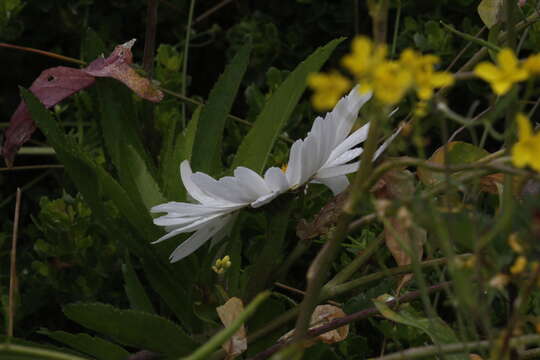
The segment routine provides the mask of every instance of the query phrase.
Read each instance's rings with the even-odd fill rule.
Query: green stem
[[[327,290],[324,295],[325,296],[319,300],[323,301],[338,296],[355,289],[368,283],[382,279],[386,277],[399,275],[409,273],[414,270],[414,266],[410,264],[385,270],[367,275],[336,286],[326,288]],[[448,258],[440,258],[436,259],[419,262],[418,267],[421,269],[442,265],[448,262]],[[471,254],[464,254],[457,256],[463,259],[468,258]]]
[[[256,296],[252,302],[247,307],[233,322],[232,324],[219,332],[210,339],[193,353],[187,357],[182,358],[182,360],[199,360],[204,359],[234,335],[249,317],[253,314],[260,304],[270,296],[271,292],[263,292]]]
[[[489,349],[493,344],[489,341],[475,341],[473,342],[459,343],[440,345],[435,345],[413,348],[377,358],[377,360],[391,360],[414,359],[418,359],[428,357],[433,357],[437,355],[464,352],[468,352],[472,350],[478,350]],[[510,347],[515,348],[533,344],[540,344],[540,335],[528,335],[512,338],[510,342]]]
[[[471,42],[487,48],[496,52],[498,52],[501,50],[500,47],[496,46],[496,45],[482,39],[473,36],[463,32],[456,30],[454,27],[447,24],[440,20],[440,24],[451,32]]]
[[[300,311],[296,323],[295,330],[294,343],[303,340],[307,335],[312,313],[314,309],[319,302],[321,290],[331,264],[338,252],[341,243],[348,233],[349,223],[354,219],[356,208],[359,203],[367,194],[361,190],[364,184],[367,180],[372,168],[372,159],[377,147],[379,126],[386,113],[380,109],[374,109],[366,142],[362,159],[349,195],[343,210],[339,216],[336,228],[334,230],[333,235],[323,247],[309,268],[306,276],[308,285],[305,296],[300,306]]]
[[[63,360],[88,360],[88,358],[83,358],[75,355],[63,353],[57,351],[35,347],[31,347],[27,346],[11,344],[0,344],[0,353],[6,355],[10,353],[17,355],[28,356],[32,356],[38,359]]]
[[[371,242],[365,250],[350,263],[331,279],[323,288],[323,294],[325,291],[325,289],[334,287],[343,283],[352,277],[357,270],[368,261],[371,257],[380,247],[384,242],[384,236],[379,235],[375,240]]]
[[[188,59],[190,39],[193,17],[195,4],[196,0],[191,0],[189,9],[187,26],[186,29],[186,34],[184,48],[183,59],[182,78],[182,82],[181,93],[185,98],[187,91],[187,77]],[[184,103],[182,106],[182,129],[186,128],[186,109]]]

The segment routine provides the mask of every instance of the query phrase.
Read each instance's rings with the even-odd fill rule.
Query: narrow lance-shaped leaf
[[[246,136],[240,146],[235,157],[232,168],[239,166],[245,166],[257,172],[261,173],[265,167],[270,152],[282,128],[289,118],[303,93],[307,85],[306,79],[310,73],[318,71],[331,54],[338,44],[342,42],[345,38],[340,38],[332,41],[317,50],[305,60],[297,66],[294,70],[272,95],[265,105],[255,122],[252,128]]]
[[[208,100],[201,113],[194,144],[192,159],[192,169],[215,175],[219,170],[219,160],[221,153],[221,146],[225,122],[237,93],[242,79],[247,67],[252,46],[248,43],[242,47],[232,60],[218,80],[211,91]]]

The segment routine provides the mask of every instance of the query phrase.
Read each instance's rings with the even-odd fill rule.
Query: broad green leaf
[[[198,107],[193,114],[190,122],[185,130],[177,136],[174,146],[174,148],[165,159],[162,164],[161,171],[162,175],[163,192],[167,200],[172,200],[181,201],[185,199],[185,189],[180,178],[180,165],[183,160],[191,160],[192,152],[200,114],[202,108]]]
[[[121,347],[115,344],[98,337],[94,337],[84,333],[74,334],[62,331],[54,331],[42,330],[38,332],[43,334],[57,341],[65,344],[83,353],[91,356],[99,360],[125,360],[131,354]]]
[[[131,308],[137,310],[144,311],[150,313],[155,313],[153,306],[144,288],[141,283],[137,274],[131,262],[131,257],[128,252],[125,257],[125,261],[122,265],[122,270],[124,278],[124,288],[129,300]]]
[[[428,335],[435,344],[446,344],[459,343],[460,341],[453,330],[441,319],[437,317],[433,318],[423,318],[410,310],[410,306],[407,305],[400,308],[399,313],[392,310],[382,301],[374,300],[374,304],[384,317],[392,321],[417,328],[421,330]],[[453,360],[467,360],[468,356],[464,354],[460,354],[458,355],[446,355],[446,358]]]
[[[267,160],[275,141],[279,135],[282,128],[288,120],[304,91],[307,85],[306,79],[310,73],[318,71],[331,54],[338,44],[342,42],[345,38],[339,38],[318,49],[304,61],[298,65],[295,69],[271,96],[258,116],[253,126],[240,145],[235,157],[232,168],[239,166],[245,166],[259,173],[263,171],[266,165]]]
[[[172,356],[183,356],[194,350],[198,346],[178,325],[165,318],[144,312],[132,310],[121,310],[109,305],[98,303],[77,303],[67,305],[62,309],[67,317],[87,328],[103,334],[124,345],[157,352]]]
[[[201,171],[210,174],[217,174],[221,169],[220,159],[222,138],[226,119],[229,113],[239,88],[240,84],[249,62],[249,57],[251,50],[251,44],[247,42],[239,51],[232,60],[211,90],[208,100],[201,113],[193,147],[192,164],[192,168],[197,171]]]
[[[167,202],[161,192],[161,190],[149,170],[144,160],[140,156],[133,146],[127,145],[123,150],[124,155],[123,160],[125,164],[126,175],[130,177],[134,184],[142,202],[148,212],[152,206]]]

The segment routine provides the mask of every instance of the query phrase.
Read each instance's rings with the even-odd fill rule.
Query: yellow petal
[[[514,54],[513,50],[509,48],[504,48],[499,52],[497,56],[497,60],[501,68],[506,69],[504,70],[510,71],[518,67],[518,60]]]
[[[484,80],[488,82],[496,81],[499,80],[500,76],[500,71],[494,64],[487,62],[482,62],[477,65],[474,70],[474,74]]]
[[[532,126],[528,118],[523,113],[519,113],[516,115],[516,119],[518,127],[518,137],[520,141],[527,139],[532,136],[533,130],[532,131]]]
[[[491,85],[494,92],[498,95],[502,95],[508,92],[511,88],[513,84],[512,82],[505,80],[500,80],[495,82],[491,82]]]

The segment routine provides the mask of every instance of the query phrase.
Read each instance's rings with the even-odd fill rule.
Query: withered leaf
[[[244,310],[244,306],[242,300],[236,297],[232,297],[223,305],[216,308],[218,315],[225,327],[230,326],[234,321]],[[245,328],[243,324],[238,331],[225,343],[221,346],[228,355],[227,359],[232,359],[239,355],[247,349],[247,341]]]
[[[163,98],[163,93],[153,85],[150,80],[138,74],[131,66],[133,61],[131,49],[136,40],[133,39],[116,47],[108,58],[99,58],[95,60],[87,67],[82,70],[89,75],[96,77],[110,77],[122,82],[139,96],[147,100],[154,102],[160,102]]]
[[[81,69],[60,66],[44,70],[32,84],[29,90],[43,103],[46,108],[51,108],[66,98],[94,84],[96,77],[111,77],[122,82],[140,96],[150,101],[157,102],[163,98],[163,93],[154,86],[149,79],[142,77],[131,67],[132,61],[131,48],[136,41],[132,40],[124,44],[117,46],[108,58],[99,58],[90,63],[88,67]],[[8,167],[12,166],[17,151],[25,142],[29,140],[36,127],[25,104],[21,102],[11,117],[9,126],[4,133],[4,143],[2,149],[2,154]]]
[[[345,317],[346,315],[341,308],[335,306],[326,304],[327,305],[318,305],[313,311],[310,322],[310,330],[316,329],[331,322],[334,319]],[[349,325],[347,324],[343,326],[329,331],[320,335],[316,338],[303,343],[305,347],[313,346],[318,340],[328,344],[336,343],[342,341],[347,338],[349,331]],[[291,330],[280,338],[279,340],[289,341],[294,335],[294,330]]]
[[[315,219],[311,222],[307,222],[304,218],[297,224],[296,233],[301,240],[307,240],[312,239],[327,233],[334,224],[336,223],[344,203],[348,195],[348,191],[345,191],[335,197],[323,207],[315,217]]]
[[[29,89],[44,105],[46,108],[50,108],[66,98],[83,89],[91,85],[95,82],[95,78],[78,69],[60,66],[48,69],[42,72],[38,78],[34,81]],[[2,151],[6,164],[11,168],[16,153],[21,146],[30,138],[36,127],[35,123],[31,120],[29,112],[25,103],[21,102],[11,117],[9,126],[5,131],[4,136],[5,138]]]

